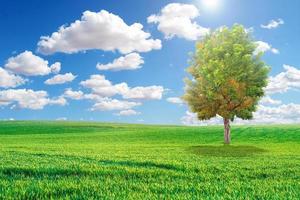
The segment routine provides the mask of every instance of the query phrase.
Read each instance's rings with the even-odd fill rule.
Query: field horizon
[[[51,198],[58,199],[138,199],[233,199],[248,198],[267,199],[295,199],[299,198],[300,156],[300,125],[244,126],[232,126],[232,145],[223,145],[223,126],[190,127],[184,126],[122,124],[89,122],[25,121],[0,121],[0,146],[1,150],[0,183],[0,199],[47,199]]]
[[[14,120],[6,119],[2,119],[0,122],[12,122],[10,123],[17,122],[26,122],[31,123],[29,122],[59,123],[66,123],[76,123],[89,124],[93,124],[93,123],[101,125],[102,124],[123,125],[152,126],[164,126],[185,127],[200,127],[198,128],[205,127],[220,127],[224,128],[224,124],[205,124],[201,125],[195,124],[186,125],[182,124],[164,123],[142,123],[126,122],[110,121],[82,120],[53,120],[49,119],[41,120],[32,120],[34,119],[26,120],[20,120],[12,119]],[[281,126],[296,126],[299,124],[294,123],[290,122],[292,123],[269,123],[249,124],[240,124],[230,123],[231,127],[241,127],[245,126],[254,127],[268,127]]]

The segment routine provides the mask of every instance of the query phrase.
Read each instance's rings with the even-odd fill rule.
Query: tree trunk
[[[230,123],[229,119],[225,119],[224,117],[224,143],[226,144],[230,144]]]

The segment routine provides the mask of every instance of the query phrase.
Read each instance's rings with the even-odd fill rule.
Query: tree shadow
[[[188,149],[190,151],[197,155],[202,156],[207,156],[226,157],[242,157],[253,156],[268,152],[264,149],[252,146],[241,146],[243,145],[238,146],[226,145],[218,146],[206,145],[202,145],[200,146],[193,146]]]

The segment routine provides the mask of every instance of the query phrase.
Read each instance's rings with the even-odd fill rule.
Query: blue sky
[[[287,1],[281,0],[274,1],[268,0],[216,0],[216,5],[209,5],[208,0],[178,1],[139,0],[109,1],[91,0],[29,1],[1,0],[0,15],[1,37],[0,70],[0,119],[53,120],[58,119],[142,123],[175,124],[196,124],[219,123],[218,119],[199,123],[185,105],[181,104],[178,99],[184,92],[184,79],[187,75],[185,70],[188,65],[189,53],[194,50],[195,41],[199,39],[209,30],[213,30],[221,26],[231,26],[235,23],[239,23],[252,30],[255,40],[260,42],[260,51],[264,51],[264,60],[272,68],[269,88],[265,89],[268,97],[261,102],[255,118],[251,123],[300,123],[300,38],[300,12],[299,14],[300,1],[296,0]],[[45,80],[71,72],[74,80],[52,84],[46,84]],[[107,67],[115,66],[119,70],[100,70],[96,68],[97,63]],[[56,72],[51,67],[56,62],[60,62],[61,70]],[[81,25],[83,12],[87,16],[88,26]],[[112,28],[116,31],[120,30],[119,37],[114,38],[110,32]],[[173,21],[175,15],[179,21],[168,27],[163,25]],[[122,25],[109,21],[117,18],[123,20]],[[53,37],[52,33],[56,32],[64,25],[57,38]],[[79,26],[68,29],[78,19]],[[92,20],[98,16],[103,23]],[[72,91],[73,97],[67,95],[66,91]],[[104,88],[96,84],[110,84]],[[136,28],[131,27],[135,23],[140,23]],[[57,77],[65,80],[67,76]],[[91,84],[97,77],[98,82]],[[49,35],[48,39],[40,38]],[[183,9],[179,13],[175,11],[179,9]],[[115,60],[115,64],[107,65]],[[129,54],[133,59],[126,58]],[[130,38],[131,34],[138,35]],[[153,16],[152,20],[147,17]]]

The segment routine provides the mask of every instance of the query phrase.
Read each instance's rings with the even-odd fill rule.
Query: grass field
[[[233,126],[232,131],[232,145],[223,147],[223,127],[214,126],[210,127],[152,126],[73,122],[28,122],[17,121],[13,122],[0,122],[0,144],[1,150],[0,157],[1,161],[0,172],[0,199],[108,199],[300,199],[300,125],[256,126]]]

